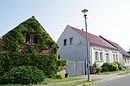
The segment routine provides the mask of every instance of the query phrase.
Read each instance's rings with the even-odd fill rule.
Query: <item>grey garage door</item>
[[[85,75],[85,73],[86,67],[85,69],[86,65],[85,67],[85,61],[69,61],[68,64],[67,68],[67,72],[69,76],[74,76]]]

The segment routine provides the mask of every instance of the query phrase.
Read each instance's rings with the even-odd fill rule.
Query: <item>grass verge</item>
[[[103,74],[107,75],[111,74],[122,73],[123,71],[124,70],[119,70],[121,71],[117,71],[107,72],[100,73]]]
[[[117,75],[123,75],[130,74],[130,70],[126,70],[122,72]]]
[[[59,79],[47,78],[46,77],[45,81],[41,82],[44,84],[53,83],[58,82],[62,82],[71,81],[83,79],[84,78],[74,77],[66,77],[68,78]]]
[[[79,85],[83,84],[81,85],[86,86],[90,83],[92,83],[98,80],[102,80],[100,79],[97,78],[93,79],[91,81],[83,80],[70,83],[62,84],[57,85],[59,84],[52,85],[55,86],[74,86]]]

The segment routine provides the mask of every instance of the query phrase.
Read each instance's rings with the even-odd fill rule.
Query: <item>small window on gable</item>
[[[30,35],[28,33],[26,36],[26,43],[30,43]]]
[[[60,59],[60,55],[58,55],[58,59]]]
[[[73,37],[68,39],[70,40],[70,45],[74,44],[73,43]]]
[[[67,39],[64,39],[64,46],[68,45],[67,44]]]
[[[34,37],[34,43],[38,43],[38,38],[36,34]]]

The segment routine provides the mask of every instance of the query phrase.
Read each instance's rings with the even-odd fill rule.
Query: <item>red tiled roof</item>
[[[118,44],[104,38],[105,37],[100,36],[98,36],[102,38],[108,42],[112,45],[116,47],[120,53],[121,53],[126,56],[130,56],[130,54],[128,53],[120,46]]]
[[[109,43],[98,36],[91,34],[92,33],[87,33],[88,35],[88,40],[90,44],[94,44],[100,46],[109,48],[113,49],[117,49]],[[83,37],[86,38],[86,33],[85,31],[81,30],[78,29],[70,26],[72,29]]]

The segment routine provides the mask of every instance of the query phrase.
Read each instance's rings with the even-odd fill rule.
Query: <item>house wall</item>
[[[79,34],[74,31],[68,26],[66,28],[58,40],[57,43],[60,47],[59,54],[61,59],[62,58],[66,58],[68,60],[68,64],[66,69],[66,73],[67,72],[69,76],[75,76],[88,74],[85,72],[87,71],[86,66],[86,49],[85,42],[84,38],[79,35]],[[67,44],[65,47],[64,44],[64,39],[67,39]],[[70,38],[73,38],[71,46],[70,44]]]
[[[65,58],[64,57],[70,60],[86,60],[86,48],[83,47],[87,47],[82,45],[85,45],[85,41],[83,37],[82,37],[77,33],[70,28],[71,27],[66,27],[65,31],[63,32],[61,36],[58,40],[57,43],[60,47],[59,54],[61,58]],[[65,40],[63,39],[67,39],[67,44],[65,47],[63,41]],[[69,38],[73,38],[72,42],[71,46],[69,42],[70,42]]]
[[[100,65],[101,65],[105,62],[111,62],[118,61],[119,63],[120,59],[119,60],[120,57],[119,52],[116,50],[107,48],[94,45],[91,45],[91,60],[93,65],[95,62]],[[98,53],[98,57],[97,58],[99,59],[96,60],[96,54],[95,56],[96,51]],[[100,53],[102,53],[102,61],[100,58]],[[108,61],[106,55],[106,54],[108,54]],[[113,55],[114,55],[114,56],[113,57]]]
[[[124,66],[129,67],[130,67],[130,57],[128,57],[124,56],[123,58]]]
[[[59,54],[61,59],[62,58],[66,58],[68,61],[68,66],[67,64],[66,72],[67,72],[69,76],[74,76],[83,75],[87,74],[87,67],[86,65],[87,61],[86,54],[87,56],[86,51],[86,42],[85,38],[84,38],[79,34],[72,29],[70,28],[72,27],[67,26],[66,28],[58,40],[57,43],[60,47]],[[89,55],[90,59],[90,64],[92,67],[92,64],[96,62],[100,65],[101,65],[105,62],[115,62],[113,61],[123,62],[123,58],[121,53],[118,51],[114,49],[110,49],[105,47],[97,46],[99,45],[94,45],[90,44],[89,46],[90,52],[89,51],[90,57]],[[98,56],[98,60],[95,59],[95,52],[98,52]],[[99,53],[102,52],[102,58],[104,59],[100,60],[99,59],[100,55]],[[109,57],[109,61],[107,61],[106,57],[106,53],[108,53]],[[65,47],[64,44],[64,39],[67,39],[67,44]],[[70,42],[69,38],[73,38],[72,43],[70,46]],[[115,55],[115,59],[117,56],[117,58],[118,59],[114,60],[113,54]]]

